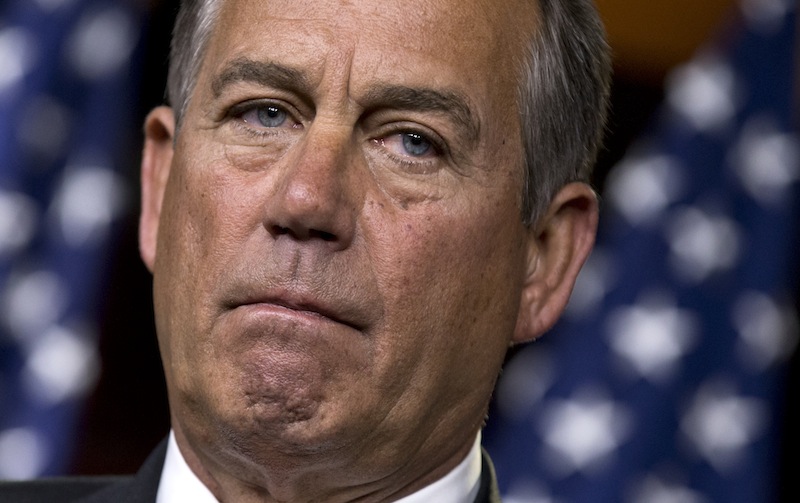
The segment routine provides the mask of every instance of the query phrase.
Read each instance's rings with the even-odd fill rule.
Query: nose
[[[271,194],[267,199],[264,224],[268,232],[276,239],[283,237],[303,242],[321,242],[333,250],[343,249],[350,245],[354,237],[358,212],[363,200],[363,193],[357,167],[357,156],[350,151],[351,136],[342,130],[325,130],[312,125],[308,132],[285,158],[285,165],[280,169]]]

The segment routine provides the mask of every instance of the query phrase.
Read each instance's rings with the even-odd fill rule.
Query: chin
[[[217,434],[222,436],[221,440],[241,455],[249,458],[256,463],[274,461],[277,455],[282,458],[300,461],[312,456],[334,455],[357,438],[348,438],[354,430],[326,421],[331,418],[322,413],[320,404],[316,403],[299,409],[291,405],[284,406],[276,404],[258,405],[233,418],[228,414],[224,420],[217,423]]]
[[[312,448],[316,445],[330,444],[337,436],[334,424],[335,414],[330,414],[333,405],[325,402],[332,395],[327,388],[331,383],[325,378],[326,373],[316,365],[305,365],[293,360],[290,365],[286,361],[248,365],[238,380],[241,384],[231,391],[239,396],[224,410],[219,411],[229,424],[238,424],[240,429],[250,432],[252,440],[272,444],[277,442],[292,448]]]

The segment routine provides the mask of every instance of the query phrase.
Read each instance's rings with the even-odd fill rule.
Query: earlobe
[[[531,228],[528,249],[528,270],[522,293],[519,314],[513,340],[515,344],[535,339],[554,325],[566,306],[579,272],[589,255],[594,244],[598,219],[598,204],[596,194],[588,185],[581,183],[571,183],[562,188],[554,198],[546,214]]]
[[[149,113],[145,121],[144,130],[145,137],[141,168],[141,209],[139,231],[139,245],[141,258],[152,273],[155,263],[157,238],[159,222],[164,192],[168,178],[173,155],[175,128],[174,114],[171,108],[162,106],[156,108]]]

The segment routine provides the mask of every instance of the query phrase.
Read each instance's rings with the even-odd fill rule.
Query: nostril
[[[298,240],[317,239],[328,242],[336,241],[337,239],[336,235],[332,233],[320,230],[312,229],[303,232],[299,232],[291,228],[278,225],[273,225],[268,228],[270,232],[274,237],[286,235]]]
[[[337,237],[333,234],[328,232],[312,229],[309,233],[309,238],[317,238],[326,241],[335,241]]]
[[[270,229],[270,233],[274,236],[284,235],[288,234],[292,234],[289,228],[284,227],[277,225],[273,225]]]

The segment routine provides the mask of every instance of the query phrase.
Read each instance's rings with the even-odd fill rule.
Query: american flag
[[[134,1],[90,0],[9,0],[0,2],[0,478],[27,478],[64,472],[71,450],[76,422],[85,393],[91,390],[99,371],[96,318],[102,289],[103,267],[114,231],[113,222],[135,202],[121,172],[134,166],[137,159],[120,159],[119,152],[131,152],[129,144],[136,99],[136,66],[142,14]]]
[[[789,0],[744,0],[738,5],[737,22],[668,78],[665,101],[652,127],[611,172],[604,192],[602,221],[598,245],[578,283],[564,320],[549,334],[518,352],[509,362],[497,391],[496,404],[484,435],[508,503],[583,502],[676,503],[776,501],[787,363],[797,344],[798,328],[793,297],[797,291],[800,214],[800,145],[792,115],[796,108],[794,79],[797,69],[795,3]]]

